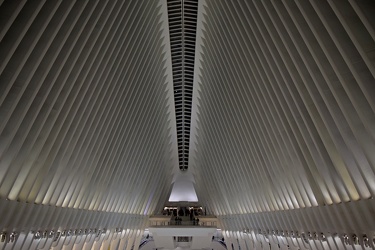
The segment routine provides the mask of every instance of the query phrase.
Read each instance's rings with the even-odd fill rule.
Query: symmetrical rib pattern
[[[85,221],[89,220],[92,226],[109,227],[111,216],[95,226],[95,212],[116,214],[118,222],[122,216],[135,215],[148,215],[160,210],[167,198],[172,179],[171,172],[177,163],[177,151],[171,63],[166,3],[158,1],[121,1],[111,0],[65,1],[1,1],[0,12],[0,59],[0,189],[1,213],[7,213],[10,208],[4,200],[18,201],[21,207],[27,204],[41,204],[32,211],[43,211],[43,205],[56,207],[55,219],[61,223],[64,215],[81,211]],[[39,223],[55,230],[68,229],[77,221],[71,220],[71,224],[62,225],[52,223],[40,212]],[[29,221],[24,213],[13,217],[14,221],[20,220]],[[0,220],[0,228],[11,229],[5,220]],[[144,228],[144,218],[140,218],[135,228]],[[32,224],[25,223],[19,230],[28,230]],[[65,208],[66,213],[59,213],[58,207]],[[39,213],[27,215],[33,218]]]
[[[228,220],[224,224],[234,230],[242,230],[240,222],[245,220],[230,215],[247,214],[249,227],[267,229],[307,230],[313,225],[308,221],[301,229],[299,223],[276,222],[276,218],[255,220],[253,214],[318,207],[369,199],[375,196],[375,40],[374,3],[367,1],[223,1],[203,1],[203,14],[197,25],[202,28],[198,33],[201,39],[197,48],[197,90],[193,100],[197,105],[192,115],[196,120],[192,122],[196,127],[192,136],[191,159],[196,179],[198,198],[213,212]],[[374,230],[374,225],[352,221],[352,225],[338,226],[336,230]],[[374,218],[373,203],[366,203],[361,209],[354,209],[353,213],[363,213],[362,209]],[[348,209],[345,220],[352,220]],[[349,205],[342,205],[345,212]]]
[[[264,0],[203,0],[199,1],[109,0],[55,0],[25,1],[0,0],[0,249],[137,249],[149,215],[160,212],[169,194],[174,171],[179,172],[177,166],[194,174],[197,194],[201,204],[218,217],[228,249],[366,249],[375,248],[375,67],[375,2],[365,0]]]
[[[188,169],[189,150],[191,115],[193,88],[194,68],[195,47],[196,39],[196,30],[198,2],[197,0],[168,0],[168,9],[170,36],[171,52],[173,75],[173,80],[175,103],[177,133],[179,162],[180,169],[184,171]]]

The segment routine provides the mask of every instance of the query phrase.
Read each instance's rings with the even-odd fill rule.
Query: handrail
[[[201,226],[212,227],[216,227],[216,221],[206,221],[202,222],[190,221],[174,221],[170,220],[172,221],[150,221],[150,226],[197,226],[197,227]]]
[[[227,249],[226,243],[220,238],[219,237],[215,237],[211,240],[217,242]]]

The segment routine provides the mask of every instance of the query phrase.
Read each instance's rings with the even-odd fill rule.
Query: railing
[[[153,239],[153,237],[149,237],[147,238],[142,238],[141,243],[140,241],[139,249],[140,249],[149,242],[151,241],[155,241]],[[132,248],[133,250],[134,248],[134,244]]]
[[[150,226],[195,226],[212,227],[216,227],[217,225],[217,220],[203,221],[196,222],[198,221],[182,221],[166,220],[154,220],[150,219]]]
[[[213,237],[212,241],[218,242],[220,244],[225,248],[227,248],[225,241],[223,239],[225,238]]]
[[[181,226],[179,225],[186,226],[217,226],[216,223],[216,221],[204,221],[200,222],[192,221],[171,221],[170,220],[169,225],[174,225]]]
[[[170,225],[170,221],[154,221],[150,220],[150,226],[168,226]]]

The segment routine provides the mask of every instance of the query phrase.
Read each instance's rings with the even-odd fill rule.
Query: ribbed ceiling
[[[197,34],[196,76],[192,126],[191,167],[195,175],[198,198],[213,212],[221,217],[227,230],[240,231],[244,228],[255,230],[288,230],[311,232],[317,228],[339,233],[356,228],[363,233],[375,225],[364,220],[353,220],[352,215],[360,212],[359,207],[374,219],[375,169],[375,42],[374,1],[223,1],[202,1],[202,12],[198,18],[200,29]],[[345,211],[337,221],[333,216],[337,206]],[[336,204],[354,203],[352,211],[344,205]],[[319,215],[321,206],[326,208],[324,216]],[[279,221],[296,216],[296,220]],[[333,219],[329,225],[324,223]]]
[[[194,183],[200,203],[208,213],[217,215],[222,234],[229,249],[335,249],[374,249],[375,243],[375,2],[371,0],[277,0],[203,0],[197,1],[135,0],[58,0],[26,1],[0,0],[0,249],[138,249],[149,215],[161,212],[171,190],[171,183],[179,178]]]
[[[69,209],[77,209],[136,215],[146,215],[153,214],[161,209],[170,192],[172,177],[171,173],[177,164],[177,149],[173,99],[173,90],[166,4],[155,1],[65,1],[1,1],[0,12],[1,41],[0,50],[0,196],[3,205],[6,200],[54,206]],[[109,218],[102,226],[107,227],[112,223]],[[94,216],[85,218],[94,224]],[[41,213],[40,224],[46,224]],[[1,220],[0,231],[6,222]],[[144,227],[142,219],[137,227]],[[70,228],[76,221],[65,227]]]
[[[188,169],[189,150],[189,146],[191,123],[191,113],[193,89],[195,49],[198,4],[198,0],[168,0],[168,10],[172,64],[173,74],[173,81],[175,102],[177,135],[179,160],[179,168],[184,171]]]

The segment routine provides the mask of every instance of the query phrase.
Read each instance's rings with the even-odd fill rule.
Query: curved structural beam
[[[368,223],[368,218],[374,218],[375,172],[375,105],[375,62],[374,58],[375,44],[373,33],[375,25],[373,14],[375,3],[367,1],[254,1],[241,0],[235,1],[208,0],[200,2],[201,11],[198,16],[196,67],[191,143],[190,150],[191,169],[194,174],[198,199],[211,212],[218,215],[227,234],[234,242],[245,227],[255,233],[270,231],[329,232],[343,240],[343,235],[365,235],[373,237],[374,223]]]

